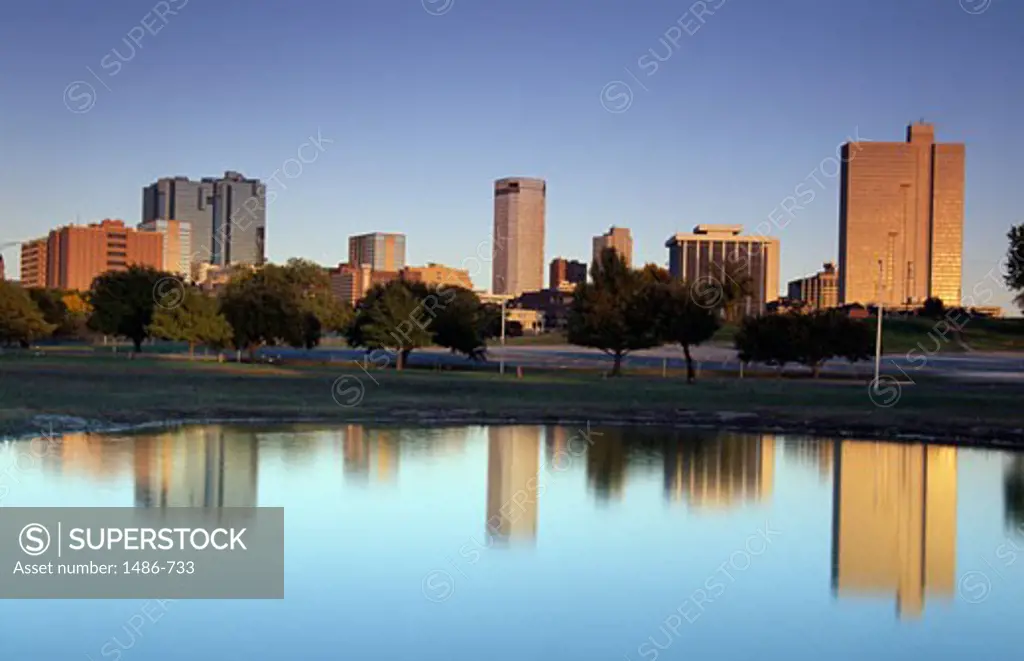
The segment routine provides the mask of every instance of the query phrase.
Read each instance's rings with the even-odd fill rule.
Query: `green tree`
[[[683,281],[671,280],[659,285],[658,303],[656,307],[660,339],[665,342],[678,343],[683,349],[687,367],[687,383],[694,383],[695,377],[691,348],[709,340],[719,328],[719,314],[715,307],[697,299],[692,285]]]
[[[431,325],[434,344],[465,355],[475,360],[483,358],[486,352],[485,332],[488,324],[493,324],[475,292],[459,287],[447,286],[433,291],[444,303],[439,309]],[[498,322],[500,326],[500,308]]]
[[[754,282],[749,273],[748,265],[745,258],[734,259],[730,258],[722,262],[714,262],[711,267],[711,276],[692,282],[694,298],[704,304],[717,306],[726,322],[732,324],[738,323],[744,316],[745,303],[754,293]]]
[[[1009,243],[1004,280],[1007,287],[1016,292],[1015,301],[1024,312],[1024,224],[1016,226],[1012,226],[1007,235]]]
[[[918,313],[924,317],[936,319],[942,318],[945,312],[945,307],[943,301],[937,297],[929,297],[924,302]]]
[[[251,360],[255,355],[256,350],[265,345],[270,346],[284,344],[295,347],[305,346],[310,342],[308,324],[300,289],[296,284],[294,277],[285,267],[269,264],[256,270],[239,273],[226,284],[220,295],[220,311],[232,329],[232,343],[237,349],[247,351]]]
[[[852,319],[838,311],[820,311],[808,314],[795,314],[767,315],[749,318],[744,321],[736,338],[736,345],[740,359],[746,362],[758,362],[779,366],[780,374],[786,363],[797,362],[810,368],[815,379],[819,376],[821,366],[829,359],[840,357],[852,362],[866,359],[871,355],[872,343],[870,329],[864,321]]]
[[[0,280],[0,343],[7,345],[14,343],[27,347],[33,341],[46,336],[53,332],[55,325],[46,322],[43,314],[27,292],[19,286],[5,281]]]
[[[620,376],[622,359],[630,352],[655,347],[660,343],[654,308],[656,301],[652,285],[642,272],[629,269],[615,250],[606,248],[591,267],[591,282],[579,284],[575,291],[568,322],[568,341],[572,344],[600,349],[614,358],[611,376]]]
[[[739,359],[745,363],[754,362],[777,366],[780,377],[786,364],[799,361],[800,355],[795,337],[797,318],[803,315],[785,314],[773,314],[747,318],[743,320],[734,340]]]
[[[330,278],[326,270],[311,261],[298,258],[291,258],[284,267],[283,276],[297,288],[300,301],[299,306],[302,312],[302,327],[303,345],[309,350],[318,345],[323,332],[344,334],[354,317],[354,312],[350,306],[342,304],[332,292]]]
[[[185,286],[174,275],[145,266],[134,265],[123,271],[111,271],[100,275],[93,282],[88,302],[93,307],[89,322],[91,328],[106,335],[126,337],[132,341],[136,352],[141,351],[142,342],[149,337],[149,329],[157,306],[172,307],[179,302]]]
[[[87,324],[90,311],[81,294],[73,291],[64,291],[57,289],[31,288],[28,292],[33,301],[39,308],[46,322],[55,326],[54,336],[64,338],[83,337],[87,331]]]
[[[432,334],[429,329],[432,319],[422,296],[425,290],[402,281],[396,280],[372,288],[360,303],[356,311],[355,318],[346,333],[349,346],[361,347],[371,350],[394,350],[397,356],[396,369],[401,370],[407,363],[409,356],[414,349],[429,345],[432,340]]]
[[[481,305],[478,319],[480,336],[485,340],[489,339],[501,337],[501,319],[502,309],[499,304],[489,303]]]
[[[189,359],[193,360],[195,345],[200,344],[220,348],[230,342],[232,335],[232,328],[219,310],[219,301],[190,286],[185,292],[181,303],[173,308],[158,307],[155,313],[148,332],[153,336],[174,341],[186,342],[189,347]]]

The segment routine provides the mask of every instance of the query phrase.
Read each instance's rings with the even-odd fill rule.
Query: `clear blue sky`
[[[179,13],[145,20],[156,33],[131,41],[155,3],[145,0],[8,2],[0,26],[0,244],[41,234],[59,223],[115,217],[139,221],[142,187],[162,175],[212,176],[229,169],[268,180],[317,131],[332,142],[293,179],[282,178],[268,217],[268,253],[274,261],[301,255],[329,265],[347,258],[346,236],[372,230],[405,232],[410,262],[467,263],[478,287],[490,286],[490,268],[467,262],[492,232],[492,179],[515,174],[548,179],[547,260],[559,255],[589,259],[590,237],[616,224],[632,228],[637,261],[666,262],[665,238],[699,223],[740,223],[752,230],[815,171],[825,188],[777,234],[782,240],[782,282],[837,258],[837,180],[827,159],[846,139],[901,140],[908,120],[934,121],[940,140],[967,142],[964,291],[969,293],[1003,257],[1009,224],[1022,222],[1024,3],[1002,0],[707,0],[717,11],[699,24],[686,1],[410,0],[269,2],[246,0],[167,0]],[[619,79],[635,92],[627,112],[609,113],[601,105],[602,88]],[[64,90],[80,79],[96,88],[93,108],[77,115],[65,106]],[[68,93],[76,110],[88,100],[79,86]],[[607,97],[615,110],[626,97],[614,86]],[[17,268],[16,249],[5,248],[9,269]],[[1011,296],[999,290],[990,302],[1006,305]],[[650,48],[664,60],[652,74]]]

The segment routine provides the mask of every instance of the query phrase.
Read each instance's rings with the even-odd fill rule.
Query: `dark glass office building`
[[[258,179],[248,179],[236,172],[228,171],[220,178],[204,178],[197,182],[186,177],[162,178],[143,189],[142,223],[154,220],[177,220],[191,223],[192,264],[206,263],[222,266],[233,264],[262,264],[265,258],[266,206],[266,186]]]

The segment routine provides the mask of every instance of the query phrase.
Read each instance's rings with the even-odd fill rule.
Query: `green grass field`
[[[7,353],[0,358],[0,436],[38,433],[32,418],[39,415],[73,416],[106,424],[126,424],[183,419],[243,418],[264,420],[305,419],[342,423],[361,421],[390,422],[538,423],[565,420],[611,423],[717,423],[827,435],[893,436],[898,433],[920,433],[944,437],[1019,438],[1024,421],[1019,409],[1024,387],[966,385],[926,379],[904,387],[896,404],[885,409],[872,404],[866,383],[799,379],[708,377],[689,387],[682,379],[630,373],[621,378],[603,378],[596,372],[528,370],[523,379],[490,371],[464,372],[418,370],[365,372],[351,366],[278,366],[172,360],[105,355],[101,357],[33,356]]]

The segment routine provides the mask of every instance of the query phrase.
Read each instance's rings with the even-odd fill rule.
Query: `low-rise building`
[[[550,330],[567,328],[569,313],[573,300],[574,294],[572,289],[560,288],[558,289],[549,289],[532,292],[525,292],[511,302],[511,307],[521,309],[538,311],[544,315],[544,328]]]
[[[519,323],[525,335],[526,334],[538,334],[545,331],[544,314],[542,311],[519,308],[506,308],[506,323]]]
[[[407,282],[416,282],[436,286],[441,285],[466,288],[464,289],[473,290],[473,284],[468,270],[455,268],[435,263],[429,263],[425,266],[419,267],[405,267],[400,272],[401,279]]]
[[[259,268],[254,264],[238,264],[226,266],[221,266],[205,262],[192,263],[192,281],[203,291],[209,294],[216,294],[235,276],[246,271],[251,272]]]
[[[790,281],[787,288],[788,297],[791,302],[801,304],[802,309],[811,310],[821,310],[834,308],[838,306],[838,293],[839,275],[834,262],[825,262],[820,272],[806,277]]]
[[[337,299],[343,303],[354,306],[358,304],[372,287],[379,284],[384,284],[400,277],[400,272],[394,271],[375,271],[369,263],[357,266],[347,263],[343,263],[334,268],[328,269],[332,292]]]
[[[575,286],[575,284],[586,282],[587,278],[587,265],[577,260],[568,260],[562,257],[557,257],[550,263],[549,274],[549,287],[553,289],[559,288],[563,286]]]

